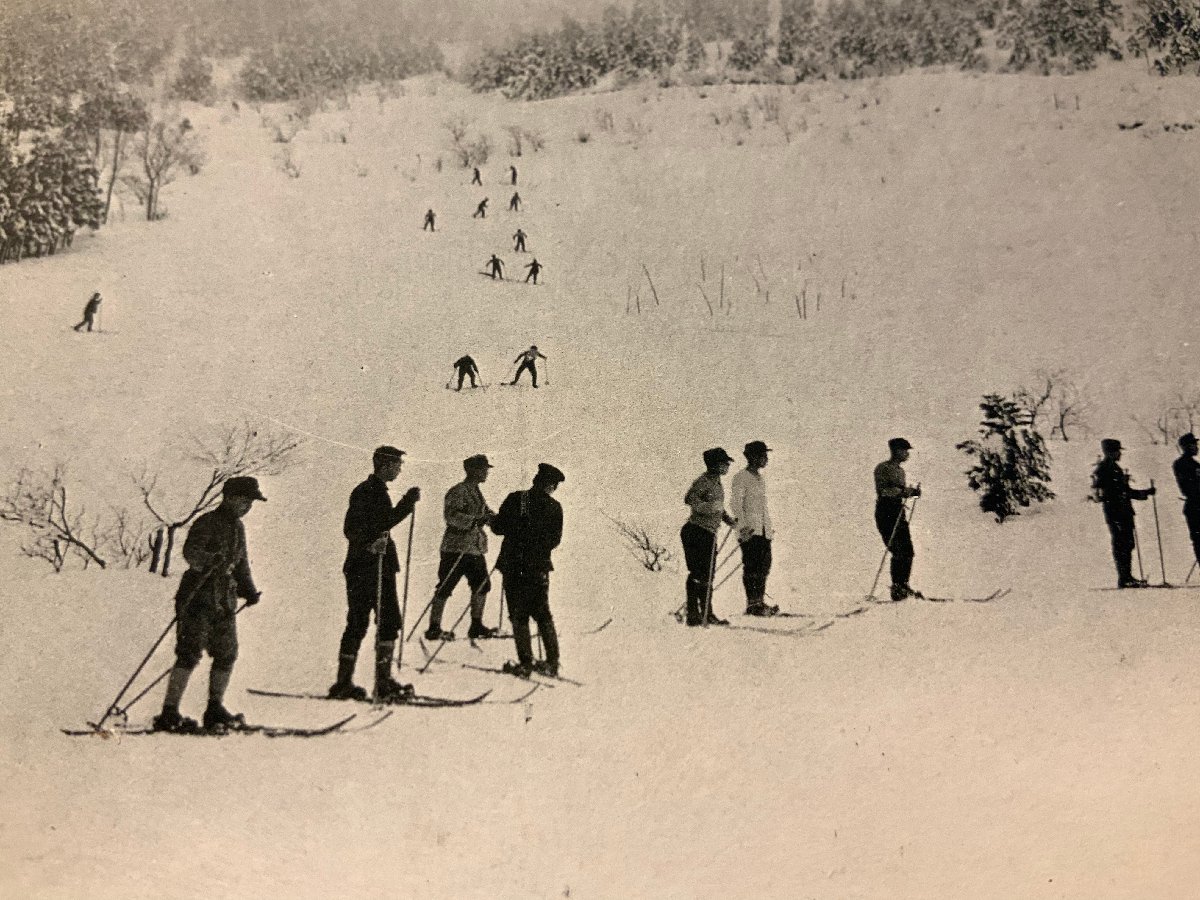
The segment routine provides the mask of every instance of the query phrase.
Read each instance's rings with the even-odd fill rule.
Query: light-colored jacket
[[[761,536],[771,540],[774,533],[768,509],[765,479],[762,474],[743,469],[734,475],[732,479],[730,513],[737,521],[739,542],[744,542],[754,536]]]
[[[694,480],[683,501],[693,510],[688,522],[716,534],[719,530],[725,514],[724,499],[724,490],[719,477],[706,472]]]
[[[444,501],[444,515],[446,527],[440,549],[442,553],[473,555],[485,555],[487,551],[487,537],[482,525],[476,524],[480,517],[495,514],[487,505],[479,485],[467,480],[453,486],[446,494]]]

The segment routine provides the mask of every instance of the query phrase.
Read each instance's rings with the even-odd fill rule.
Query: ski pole
[[[382,644],[382,640],[380,636],[381,626],[382,587],[383,577],[383,564],[384,552],[377,554],[377,572],[375,606],[376,618],[375,616],[376,630],[376,662],[377,668]],[[373,699],[379,700],[377,690]],[[375,681],[379,681],[378,676]]]
[[[399,633],[403,636],[408,601],[411,561],[415,520],[416,506],[414,505],[410,518],[410,525],[407,542],[402,603],[400,614],[400,626]],[[405,642],[401,639],[397,648],[397,671],[399,672],[402,668],[403,647]]]
[[[742,566],[742,562],[740,560],[735,567],[723,576],[722,580],[716,584],[713,589],[714,593],[727,581],[741,570]]]
[[[1161,537],[1161,533],[1155,492],[1151,496],[1156,532],[1156,536],[1160,558],[1160,568],[1162,576],[1162,584],[1167,586],[1167,581],[1165,573],[1165,562]],[[1151,478],[1151,490],[1155,489],[1154,480]]]
[[[460,562],[464,554],[460,552],[454,564],[443,579],[439,579],[433,595],[413,625],[404,641],[409,641],[419,626],[425,615],[430,609],[438,593],[446,582],[453,574]]]
[[[126,717],[130,709],[168,676],[175,666],[171,665],[166,669],[153,681],[145,688],[123,706],[113,710],[114,714],[119,716]],[[249,604],[243,603],[235,612],[235,616],[240,614]]]
[[[550,385],[548,358],[544,358],[545,378],[545,382],[548,387]]]
[[[867,597],[870,601],[875,599],[874,592],[878,584],[884,565],[889,554],[900,523],[903,520],[907,511],[909,524],[915,516],[916,502],[918,498],[914,497],[911,507],[902,500],[902,507],[894,523],[878,568],[870,590]]]
[[[118,704],[134,681],[148,663],[150,659],[167,635],[176,624],[182,614],[186,612],[192,601],[218,566],[214,565],[203,577],[193,590],[187,599],[181,606],[155,642],[108,707],[103,715],[94,726],[97,731],[101,730],[103,725],[112,714],[119,709]]]
[[[1192,576],[1197,566],[1197,562],[1194,561],[1191,566],[1188,573],[1184,583],[1185,585],[1189,583]]]
[[[1140,549],[1140,543],[1136,523],[1136,518],[1132,518],[1132,528],[1135,548],[1139,569],[1139,579],[1145,583],[1145,577],[1144,573],[1142,555]]]
[[[442,649],[448,641],[443,639],[422,668],[418,669],[419,673],[424,674],[435,660]],[[458,628],[463,619],[471,608],[471,603],[469,599],[467,605],[452,626],[452,630]]]
[[[714,534],[713,546],[706,585],[706,596],[703,620],[703,627],[707,628],[709,624],[709,619],[712,615],[713,581],[718,550],[718,546]]]

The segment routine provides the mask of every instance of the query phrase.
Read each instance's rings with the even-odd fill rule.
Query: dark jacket
[[[468,355],[462,357],[453,364],[454,368],[466,372],[478,372],[477,366],[473,358]]]
[[[1173,462],[1173,470],[1179,489],[1188,505],[1194,506],[1200,503],[1200,464],[1193,457],[1182,455]]]
[[[253,581],[248,560],[244,526],[240,519],[223,506],[202,515],[191,526],[183,548],[183,555],[190,568],[183,574],[176,596],[176,601],[187,602],[192,609],[223,603],[231,607],[236,604],[236,597],[250,598],[257,597],[258,593]]]
[[[1114,459],[1102,459],[1097,465],[1093,473],[1093,486],[1096,499],[1101,502],[1107,519],[1131,519],[1135,516],[1131,500],[1146,500],[1150,495],[1148,490],[1130,488],[1129,483],[1129,476]]]
[[[561,541],[563,526],[562,507],[556,499],[538,489],[510,493],[505,499],[491,525],[493,532],[504,537],[496,566],[503,574],[516,576],[548,573],[553,570],[551,554]]]
[[[412,504],[402,499],[393,506],[385,482],[373,473],[352,491],[344,521],[343,533],[348,541],[348,548],[342,571],[348,574],[354,571],[374,570],[377,556],[369,551],[370,545],[381,536],[387,534],[388,544],[384,556],[384,572],[394,574],[400,570],[395,546],[388,531],[411,513]]]

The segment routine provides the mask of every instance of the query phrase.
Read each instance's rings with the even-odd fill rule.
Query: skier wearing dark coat
[[[191,675],[205,651],[212,657],[208,704],[203,717],[204,729],[222,729],[238,724],[242,719],[226,711],[223,700],[238,653],[236,618],[238,597],[244,598],[249,606],[257,603],[261,596],[254,584],[248,560],[245,532],[241,519],[256,500],[265,501],[255,477],[236,477],[228,479],[222,487],[222,502],[217,509],[199,516],[190,528],[182,554],[189,567],[181,579],[175,598],[177,620],[176,661],[170,675],[162,709],[154,721],[154,729],[168,731],[196,730],[197,722],[180,714],[179,706]]]
[[[526,234],[522,229],[518,228],[513,237],[515,243],[514,246],[514,252],[526,252]]]
[[[507,667],[516,674],[527,677],[533,670],[549,675],[558,675],[560,654],[555,626],[549,605],[549,580],[552,569],[551,553],[561,542],[563,527],[562,506],[551,496],[566,477],[558,468],[540,462],[530,490],[509,493],[491,524],[492,531],[504,537],[496,567],[503,574],[518,662]],[[536,663],[532,651],[529,622],[531,618],[537,623],[546,654],[545,662]]]
[[[525,268],[530,270],[525,280],[527,282],[531,281],[536,285],[538,282],[538,276],[544,266],[538,262],[536,258],[534,258],[531,263],[526,265]]]
[[[329,696],[335,699],[366,699],[366,691],[352,682],[359,648],[368,628],[372,612],[377,611],[376,631],[375,698],[386,702],[402,699],[409,690],[391,677],[392,657],[400,626],[400,614],[395,579],[399,566],[396,549],[389,530],[411,514],[420,496],[420,488],[412,487],[393,506],[386,486],[400,474],[404,452],[392,446],[380,446],[373,453],[373,473],[352,490],[342,530],[349,544],[343,565],[348,607],[346,624],[340,644],[337,680],[330,689]]]
[[[1136,489],[1129,487],[1129,474],[1118,465],[1123,449],[1119,440],[1109,438],[1101,441],[1103,457],[1093,471],[1093,486],[1095,499],[1101,502],[1111,537],[1113,555],[1118,575],[1118,588],[1132,588],[1145,587],[1147,582],[1132,575],[1132,555],[1136,547],[1135,515],[1132,500],[1144,500],[1156,493],[1156,488]]]
[[[475,362],[470,355],[465,355],[457,360],[453,365],[457,373],[457,384],[456,391],[461,391],[465,378],[470,378],[472,388],[476,387],[476,376],[480,374]]]
[[[472,218],[486,218],[486,214],[488,201],[488,198],[484,198],[477,206],[476,210],[473,214]]]
[[[511,211],[519,211],[521,200],[519,193],[515,192],[511,198],[508,209]]]
[[[536,345],[532,345],[528,350],[522,352],[514,359],[514,363],[521,361],[520,365],[517,369],[510,385],[516,385],[522,373],[527,370],[530,371],[533,387],[538,388],[536,362],[537,358],[546,359],[547,357],[540,353]]]
[[[94,320],[102,301],[100,292],[95,292],[84,307],[82,320],[72,328],[78,332],[86,325],[87,331],[92,332]]]
[[[471,185],[482,185],[480,168],[474,166],[473,170],[473,174],[471,182]]]
[[[920,595],[908,585],[915,554],[904,509],[906,498],[922,496],[920,486],[908,487],[902,463],[908,459],[911,445],[905,438],[894,438],[888,441],[890,458],[875,467],[874,480],[877,497],[874,516],[878,531],[891,555],[891,599],[895,601]]]
[[[435,215],[433,209],[428,209],[424,217],[423,230],[435,231]]]
[[[1196,459],[1199,447],[1196,436],[1189,433],[1180,437],[1178,443],[1182,454],[1173,462],[1173,471],[1180,491],[1184,498],[1183,512],[1193,547],[1196,560],[1200,564],[1200,464]]]
[[[489,270],[486,274],[494,280],[498,278],[503,281],[503,270],[502,272],[503,262],[494,254],[493,254],[484,266]]]

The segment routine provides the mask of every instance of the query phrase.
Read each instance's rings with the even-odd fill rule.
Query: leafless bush
[[[1148,422],[1136,415],[1131,418],[1148,435],[1153,444],[1173,445],[1184,433],[1195,433],[1200,419],[1200,392],[1189,392],[1180,390],[1162,403],[1162,411],[1155,415],[1152,422]]]
[[[261,428],[248,420],[238,424],[226,426],[207,439],[193,436],[188,459],[206,468],[208,475],[195,499],[176,506],[185,512],[173,516],[166,511],[158,497],[159,474],[150,472],[145,466],[133,479],[142,497],[143,504],[159,525],[149,571],[158,571],[161,562],[161,575],[167,577],[177,531],[191,523],[196,517],[218,505],[223,485],[229,478],[247,475],[276,475],[285,470],[303,443],[302,439],[286,432],[280,433]]]
[[[612,112],[606,109],[598,109],[594,111],[594,120],[595,126],[601,133],[609,133],[613,132],[615,128],[614,119]]]
[[[290,178],[297,179],[301,176],[301,170],[298,162],[295,158],[292,147],[283,147],[280,152],[275,155],[276,167]]]
[[[23,468],[18,474],[16,480],[0,500],[0,520],[26,529],[26,537],[20,548],[27,557],[48,561],[55,572],[60,572],[72,554],[82,560],[85,568],[93,562],[105,569],[107,561],[100,556],[97,548],[101,527],[97,519],[88,519],[85,508],[70,511],[65,465],[56,462],[51,472],[35,472]]]
[[[283,144],[291,143],[302,127],[301,123],[295,119],[288,119],[281,123],[272,121],[271,126],[274,130],[273,142]]]
[[[771,94],[762,95],[764,94],[755,93],[752,97],[753,102],[761,114],[765,123],[770,123],[777,122],[780,117],[780,102],[779,97]]]
[[[507,125],[505,130],[509,137],[508,152],[510,156],[519,157],[523,156],[524,132],[520,126],[512,125]]]
[[[466,165],[475,166],[481,166],[487,163],[490,156],[492,148],[491,138],[486,134],[480,134],[476,138],[467,148],[467,161]]]
[[[159,208],[159,195],[162,188],[174,181],[179,169],[185,167],[191,176],[197,174],[206,160],[204,150],[187,118],[176,121],[148,119],[145,128],[135,139],[134,152],[141,164],[142,173],[123,176],[122,181],[134,191],[139,200],[145,204],[147,221],[154,221],[164,217]]]
[[[625,129],[631,140],[635,142],[640,142],[649,136],[652,131],[652,126],[646,123],[641,119],[632,117],[627,119]]]
[[[524,137],[527,144],[531,147],[534,152],[539,152],[545,148],[545,139],[542,131],[526,129],[524,132]]]
[[[605,515],[625,542],[627,551],[649,572],[662,572],[663,564],[672,560],[674,556],[643,524],[635,522],[627,522]]]
[[[1021,408],[1028,414],[1031,427],[1036,427],[1040,421],[1049,421],[1051,425],[1050,436],[1058,435],[1064,442],[1069,441],[1068,429],[1089,433],[1087,418],[1091,410],[1089,402],[1069,371],[1064,369],[1040,369],[1035,373],[1033,384],[1020,388],[1016,393],[1016,399]]]

